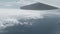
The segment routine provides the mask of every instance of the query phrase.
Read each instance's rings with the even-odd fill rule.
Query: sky
[[[0,8],[18,8],[20,6],[19,3],[16,2],[20,0],[0,0]]]
[[[47,4],[53,6],[60,8],[60,0],[36,0],[34,1],[38,1],[42,3]]]
[[[17,9],[21,7],[19,6],[23,6],[32,2],[33,1],[28,0],[30,1],[24,0],[0,0],[0,8],[16,8]]]
[[[22,6],[27,5],[38,2],[44,3],[50,5],[60,8],[60,0],[0,0],[0,8],[16,8],[16,9],[21,7]]]

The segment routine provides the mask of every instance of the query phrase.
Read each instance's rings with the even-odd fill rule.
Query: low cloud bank
[[[0,15],[1,13],[0,18],[0,33],[2,34],[28,34],[26,33],[30,34],[46,34],[44,33],[49,34],[53,34],[57,33],[58,29],[57,28],[58,25],[60,25],[59,23],[60,21],[60,18],[59,20],[60,16],[58,12],[54,12],[42,11],[37,11],[27,10],[23,10],[15,9],[17,10],[13,9],[14,10],[10,9],[7,9],[9,10],[5,9],[4,10],[2,9],[1,8],[2,13],[1,11]],[[2,15],[2,16],[1,17],[1,15]],[[4,17],[4,15],[5,15],[5,16]],[[57,31],[56,32],[56,30],[57,30]],[[2,32],[3,32],[4,33],[2,33]],[[37,33],[35,33],[35,32],[36,32]]]

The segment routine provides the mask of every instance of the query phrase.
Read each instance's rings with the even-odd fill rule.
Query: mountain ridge
[[[30,10],[47,10],[58,9],[57,7],[52,6],[45,4],[38,2],[36,3],[24,6],[21,7],[21,9]]]

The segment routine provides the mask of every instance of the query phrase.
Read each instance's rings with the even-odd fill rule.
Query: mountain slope
[[[47,10],[58,9],[58,8],[53,6],[47,5],[39,2],[37,3],[25,6],[22,6],[21,9],[32,10]]]

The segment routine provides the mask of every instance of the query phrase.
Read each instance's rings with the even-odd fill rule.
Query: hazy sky
[[[16,2],[20,0],[0,0],[0,8],[18,8],[20,6],[19,3]]]
[[[60,7],[60,0],[0,0],[0,8],[20,8],[20,6],[31,4],[37,2],[39,2],[47,4],[58,7]]]
[[[37,0],[35,1],[39,1],[39,2],[47,4],[58,7],[60,8],[60,0]]]

